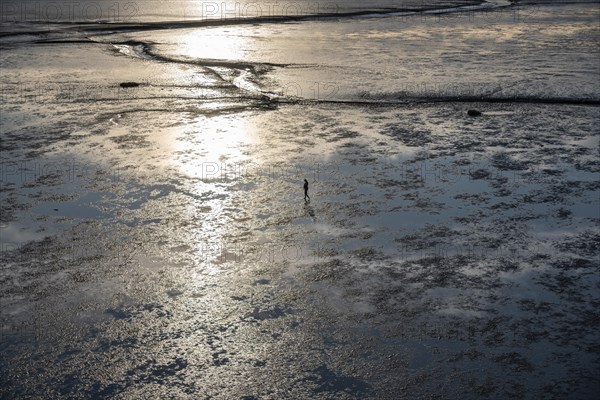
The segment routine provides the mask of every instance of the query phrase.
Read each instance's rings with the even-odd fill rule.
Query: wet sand
[[[135,45],[122,40],[122,47],[100,43],[74,43],[10,48],[3,60],[2,198],[1,341],[0,393],[7,398],[198,398],[232,399],[593,398],[598,391],[599,229],[599,108],[595,105],[496,102],[436,101],[336,104],[316,99],[274,98],[240,87],[238,77],[259,87],[282,72],[272,66],[249,80],[232,65],[200,67],[147,60],[126,54]],[[309,179],[311,202],[303,201],[302,179]],[[53,61],[49,55],[63,47],[64,58]],[[68,73],[77,84],[68,90],[63,79]],[[139,87],[121,88],[126,81],[141,82]],[[468,109],[481,110],[481,117],[468,117]],[[31,69],[18,64],[22,59],[33,60]],[[111,71],[99,81],[97,70]]]

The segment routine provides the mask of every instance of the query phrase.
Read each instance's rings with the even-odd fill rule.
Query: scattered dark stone
[[[468,115],[473,117],[475,116],[479,116],[483,114],[480,111],[472,109],[471,109],[467,111],[467,113]]]
[[[122,82],[121,84],[120,82],[120,87],[125,88],[138,87],[139,85],[139,83],[135,82]]]

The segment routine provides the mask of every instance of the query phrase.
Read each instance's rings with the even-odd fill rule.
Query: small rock
[[[471,109],[467,111],[467,114],[470,116],[480,116],[482,113],[480,111],[472,109]]]
[[[122,82],[121,84],[120,82],[120,87],[124,88],[137,87],[139,86],[139,83],[135,82]]]

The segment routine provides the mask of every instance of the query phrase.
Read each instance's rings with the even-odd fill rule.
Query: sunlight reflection
[[[231,179],[231,176],[239,166],[248,161],[245,150],[254,142],[254,134],[247,124],[247,120],[236,115],[223,115],[203,118],[188,128],[175,144],[175,150],[178,155],[176,161],[178,169],[187,176],[207,181]]]
[[[181,47],[177,49],[182,55],[196,59],[214,59],[239,60],[244,58],[243,49],[252,48],[248,45],[249,39],[246,34],[246,30],[230,27],[228,28],[194,29],[181,37]]]
[[[194,194],[194,199],[185,205],[186,220],[189,224],[190,244],[196,262],[203,274],[213,275],[220,274],[232,260],[237,261],[237,253],[230,251],[224,240],[231,228],[232,221],[238,212],[233,204],[239,193],[239,184],[245,179],[240,172],[243,165],[250,162],[251,146],[257,144],[257,129],[244,113],[207,116],[197,118],[171,139],[174,157],[171,163],[179,173],[191,179],[189,191]]]

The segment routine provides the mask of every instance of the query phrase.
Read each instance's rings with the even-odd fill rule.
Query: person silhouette
[[[308,189],[309,185],[307,180],[305,178],[304,180],[304,200],[306,201],[308,197],[309,202],[310,200],[310,196],[308,194]]]

